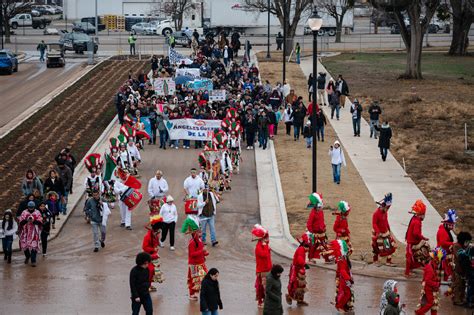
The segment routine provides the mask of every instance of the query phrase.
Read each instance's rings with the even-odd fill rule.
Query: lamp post
[[[267,5],[267,15],[268,13],[267,19],[268,23],[267,30],[267,54],[266,58],[269,59],[271,58],[270,53],[270,0],[268,0]]]
[[[286,42],[287,16],[287,0],[284,0],[283,3],[283,49],[283,81],[282,83],[283,85],[286,79]]]
[[[313,80],[312,84],[313,94],[311,119],[312,139],[312,192],[317,192],[317,163],[316,128],[316,124],[317,114],[316,110],[317,106],[317,54],[317,38],[319,30],[322,25],[322,18],[318,14],[315,7],[312,14],[308,20],[308,25],[311,29],[313,34]]]

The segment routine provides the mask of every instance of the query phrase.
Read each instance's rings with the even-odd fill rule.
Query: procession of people
[[[219,246],[218,236],[226,232],[216,224],[223,195],[235,193],[231,181],[246,167],[242,157],[242,144],[246,142],[246,150],[253,150],[257,141],[261,150],[267,150],[268,142],[276,136],[281,108],[290,135],[290,121],[294,126],[294,141],[298,140],[305,118],[309,122],[305,133],[308,138],[313,122],[305,117],[314,110],[323,115],[317,104],[307,110],[300,97],[291,94],[288,84],[269,89],[260,82],[259,71],[246,54],[239,62],[229,50],[229,42],[223,33],[217,41],[222,44],[222,58],[212,48],[216,43],[211,36],[197,43],[191,56],[181,56],[175,51],[165,58],[152,57],[153,69],[149,74],[131,75],[118,90],[116,104],[120,125],[119,133],[109,139],[107,152],[95,152],[86,156],[83,162],[89,173],[83,185],[86,195],[83,208],[85,223],[90,225],[92,250],[95,254],[106,247],[108,217],[118,211],[124,232],[133,230],[133,212],[143,201],[142,189],[142,168],[147,162],[143,153],[147,146],[155,145],[159,133],[160,149],[170,148],[188,150],[194,140],[195,165],[183,181],[182,191],[170,191],[166,169],[157,169],[146,186],[149,215],[140,243],[135,265],[130,273],[132,313],[138,315],[142,305],[148,315],[154,312],[150,293],[159,290],[159,285],[167,280],[161,266],[167,263],[160,251],[168,242],[170,251],[174,251],[178,218],[184,217],[180,232],[186,235],[187,267],[183,274],[189,301],[199,301],[202,314],[216,314],[223,306],[218,283],[219,270],[211,268],[215,254],[209,248]],[[454,209],[448,209],[438,229],[436,248],[431,248],[428,238],[423,235],[423,220],[426,214],[426,204],[417,199],[410,210],[412,217],[407,224],[405,262],[405,277],[413,277],[414,269],[422,269],[421,298],[415,314],[437,314],[441,297],[440,285],[445,282],[450,284],[447,294],[452,297],[454,304],[472,307],[474,302],[473,256],[470,233],[463,232],[453,235],[458,218]],[[299,238],[287,275],[288,279],[285,296],[286,304],[301,307],[309,305],[305,297],[311,284],[306,280],[312,264],[333,264],[336,272],[334,285],[335,297],[331,302],[338,314],[353,313],[357,304],[353,288],[356,284],[351,269],[352,246],[349,216],[353,211],[348,201],[342,200],[335,206],[334,239],[329,240],[325,219],[326,206],[321,192],[312,192],[309,197],[306,231]],[[12,262],[12,243],[17,234],[25,258],[24,263],[36,267],[39,252],[47,256],[48,237],[56,222],[67,213],[67,197],[72,193],[74,168],[77,164],[69,147],[57,154],[57,168],[51,170],[44,183],[33,170],[27,170],[22,186],[24,198],[15,216],[11,210],[5,211],[0,227],[4,256],[8,265]],[[281,265],[273,264],[269,231],[257,223],[249,232],[255,244],[255,299],[257,308],[262,308],[264,314],[283,314],[281,277],[286,272]],[[372,248],[372,264],[394,267],[392,257],[397,251],[397,245],[389,223],[390,207],[397,197],[388,192],[377,204],[372,217],[372,237],[366,241]],[[388,280],[384,284],[379,314],[401,314],[406,311],[400,300],[396,281]],[[334,182],[340,184],[340,166],[346,162],[340,144],[337,140],[330,151],[334,174]],[[183,127],[187,134],[175,128],[191,121],[218,121],[217,127],[210,129]],[[171,87],[168,80],[177,78],[178,69],[190,69],[196,77]],[[342,91],[343,102],[348,91],[347,84],[341,81],[335,88]],[[323,142],[325,118],[320,116],[318,128]],[[360,136],[360,121],[354,121],[354,136]],[[288,96],[293,99],[295,106],[284,107]],[[184,209],[179,209],[174,201],[183,199]],[[354,108],[355,120],[360,119],[360,109]],[[374,121],[373,134],[377,138],[378,127]],[[225,91],[216,97],[213,90]],[[316,145],[313,138],[306,146]],[[324,94],[318,95],[324,102]],[[373,112],[381,112],[375,106]]]

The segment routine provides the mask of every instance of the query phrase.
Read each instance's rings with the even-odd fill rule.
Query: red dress
[[[422,295],[420,301],[420,308],[415,311],[415,314],[419,315],[424,314],[430,310],[431,310],[431,315],[436,315],[439,307],[439,294],[440,280],[438,276],[438,271],[433,260],[424,267],[423,280],[423,286]]]
[[[406,235],[406,267],[405,274],[408,275],[411,270],[424,266],[429,258],[429,251],[428,242],[424,242],[428,239],[422,235],[422,220],[417,216],[413,216],[409,224]]]
[[[150,283],[155,282],[159,282],[159,283],[163,282],[162,275],[160,268],[160,264],[158,252],[159,248],[160,233],[155,233],[154,234],[152,230],[148,230],[143,239],[142,246],[143,251],[151,255],[152,261],[148,264],[149,274]]]
[[[272,265],[271,254],[271,250],[268,244],[264,244],[263,240],[259,240],[256,245],[255,249],[256,265],[256,279],[255,283],[256,293],[256,299],[260,305],[264,302],[265,294],[266,277],[267,273],[271,271]]]
[[[341,258],[337,260],[336,279],[336,298],[335,296],[336,308],[339,310],[349,311],[353,309],[353,294],[348,282],[353,283],[352,275],[350,269],[348,262],[345,258]]]
[[[201,287],[201,283],[203,279],[207,273],[207,268],[205,264],[205,257],[209,253],[204,249],[204,245],[198,234],[194,233],[188,244],[188,278],[187,282],[190,296],[194,295],[199,292]]]
[[[448,280],[448,279],[453,273],[453,255],[452,246],[454,245],[453,238],[449,230],[442,224],[439,227],[436,238],[437,238],[437,246],[443,248],[446,252],[446,259],[442,263],[442,268],[444,272],[444,280]]]
[[[379,256],[384,257],[392,255],[396,249],[396,244],[394,239],[390,233],[390,228],[388,220],[388,214],[386,211],[382,211],[379,206],[374,213],[372,219],[372,228],[373,226],[372,235],[372,245],[374,256],[375,257]]]
[[[295,252],[292,263],[290,269],[289,282],[288,287],[288,294],[291,299],[298,301],[303,301],[305,292],[307,291],[306,286],[306,277],[305,273],[306,257],[306,251],[303,246],[299,246]]]
[[[352,245],[350,241],[350,229],[349,231],[347,216],[344,216],[340,214],[336,214],[336,219],[333,226],[333,230],[336,234],[336,238],[342,240],[346,241],[347,245],[349,248],[349,254],[352,253]]]
[[[315,240],[314,244],[311,245],[308,256],[310,260],[314,258],[319,259],[322,253],[322,255],[327,262],[330,255],[324,253],[328,251],[327,245],[326,224],[325,226],[324,212],[314,207],[311,211],[307,221],[307,227],[308,231],[314,234]]]

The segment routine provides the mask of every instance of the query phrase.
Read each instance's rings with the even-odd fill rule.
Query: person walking
[[[136,47],[135,49],[137,38],[132,32],[128,38],[128,43],[130,47],[130,55],[135,55],[136,53]]]
[[[310,103],[312,100],[313,88],[314,78],[312,73],[310,73],[307,81],[308,91],[308,97]]]
[[[300,60],[301,48],[299,42],[297,42],[295,48],[296,63],[299,64],[300,64]]]
[[[373,135],[375,140],[376,138],[377,140],[377,131],[376,127],[379,127],[379,116],[381,115],[382,111],[379,105],[378,101],[374,101],[370,106],[368,110],[368,111],[370,118],[370,137],[371,139]]]
[[[344,108],[345,106],[345,102],[346,98],[349,94],[349,89],[346,81],[344,80],[342,75],[339,75],[336,84],[336,90],[340,92],[340,98],[339,102],[342,107]]]
[[[29,200],[27,209],[23,211],[19,219],[20,229],[20,249],[24,251],[25,259],[24,263],[28,264],[31,258],[31,266],[36,268],[36,264],[37,252],[39,251],[40,241],[40,236],[42,224],[42,217],[40,212],[35,209],[35,202]]]
[[[247,110],[245,125],[245,129],[247,145],[247,150],[254,149],[255,135],[256,132],[258,128],[257,123],[257,121],[253,115],[251,110]]]
[[[219,273],[216,268],[211,268],[206,275],[203,280],[201,284],[200,299],[200,310],[203,315],[217,315],[219,309],[222,310],[223,308],[223,304],[221,299],[220,294],[218,279]]]
[[[43,63],[45,60],[45,58],[44,58],[47,47],[47,46],[44,41],[45,40],[41,40],[41,41],[37,46],[37,51],[41,52],[40,53],[40,56],[39,61]]]
[[[301,130],[303,126],[305,116],[305,112],[302,110],[302,106],[297,106],[295,108],[290,116],[290,119],[292,119],[294,130],[294,141],[300,140],[299,139],[299,137],[302,130]]]
[[[32,192],[36,189],[39,191],[40,195],[43,195],[43,185],[40,179],[35,173],[32,169],[28,169],[24,178],[23,177],[21,188],[24,196],[34,193]]]
[[[167,182],[165,178],[163,178],[163,173],[161,170],[157,170],[154,177],[149,180],[148,187],[148,192],[150,199],[162,199],[168,193],[169,187]]]
[[[326,73],[322,72],[319,72],[319,74],[317,78],[317,89],[318,87],[317,94],[317,102],[323,106],[327,106],[328,104],[326,93]]]
[[[361,105],[357,99],[354,99],[354,101],[351,107],[350,111],[352,115],[352,120],[354,135],[354,137],[360,137],[360,126],[362,110],[362,106]]]
[[[325,125],[327,124],[327,120],[324,114],[320,108],[319,110],[316,119],[316,123],[315,125],[316,127],[317,141],[321,141],[324,142],[324,133]]]
[[[262,109],[258,117],[257,126],[258,124],[258,133],[259,147],[264,149],[262,150],[266,150],[269,134],[269,129],[270,121],[265,110]]]
[[[199,191],[204,190],[205,186],[204,182],[201,177],[197,176],[197,172],[196,168],[192,168],[190,176],[188,176],[185,180],[183,185],[186,199],[193,198],[197,198],[199,194]]]
[[[153,315],[153,306],[151,297],[149,292],[150,286],[149,273],[148,266],[151,262],[151,257],[148,253],[142,252],[137,255],[135,260],[136,264],[131,270],[129,277],[129,283],[131,292],[132,310],[132,315],[139,315],[142,304],[147,315]]]
[[[293,124],[293,118],[290,118],[293,112],[291,104],[287,104],[286,108],[284,111],[283,116],[283,120],[285,124],[286,128],[286,135],[290,136],[291,134],[291,127]]]
[[[265,297],[263,311],[263,315],[279,315],[283,314],[282,299],[281,276],[284,270],[281,265],[276,264],[272,266],[271,272],[269,272],[266,278]]]
[[[380,152],[383,161],[386,161],[387,155],[390,148],[390,144],[392,135],[392,131],[388,121],[385,121],[380,128],[377,126],[375,126],[376,130],[380,131],[380,135],[379,139],[378,146],[380,148]]]
[[[313,133],[312,129],[311,122],[312,121],[308,120],[303,128],[303,137],[305,138],[306,142],[306,146],[307,148],[311,148],[312,144],[312,139]]]
[[[158,113],[157,118],[157,128],[159,133],[160,147],[161,148],[165,150],[166,150],[166,145],[168,138],[168,132],[165,125],[167,120],[168,120],[168,116],[166,112],[162,112],[164,113]]]
[[[51,226],[52,223],[54,223],[54,216],[50,210],[48,208],[45,202],[41,202],[39,206],[39,210],[41,214],[43,223],[41,232],[40,236],[42,249],[42,253],[43,257],[46,257],[47,255],[48,238],[50,234]]]
[[[276,37],[277,51],[280,50],[282,50],[283,38],[282,34],[280,33],[282,32],[278,32],[277,36]]]
[[[163,228],[160,247],[164,247],[164,243],[166,239],[169,230],[170,238],[170,250],[173,251],[175,250],[174,244],[175,240],[175,229],[176,223],[178,219],[178,215],[176,206],[174,203],[174,199],[170,194],[166,198],[166,203],[161,207],[159,215],[163,217]]]
[[[12,211],[8,208],[4,213],[3,218],[0,222],[0,237],[2,240],[2,247],[4,254],[4,258],[7,262],[7,264],[11,264],[12,251],[12,247],[13,241],[16,236],[16,233],[18,229],[18,226],[15,220],[14,220]]]
[[[64,186],[63,193],[61,197],[61,210],[63,215],[67,215],[67,206],[69,193],[72,187],[73,179],[72,170],[66,165],[65,161],[61,160],[60,159],[57,163],[56,171],[60,179]]]
[[[94,249],[93,252],[99,252],[99,246],[103,248],[105,247],[105,227],[102,223],[102,216],[105,210],[103,204],[100,199],[100,192],[96,190],[92,194],[92,198],[90,198],[86,201],[85,210],[86,213],[90,219],[90,223],[92,228],[93,234]],[[99,230],[101,234],[99,239]]]
[[[198,208],[201,208],[199,219],[201,227],[202,235],[202,240],[205,246],[206,244],[206,235],[207,225],[209,225],[211,241],[213,248],[218,244],[215,233],[215,217],[216,213],[217,199],[213,192],[206,188],[205,188],[198,198]]]
[[[336,119],[339,120],[340,106],[339,100],[340,98],[340,93],[341,92],[337,91],[329,95],[329,102],[331,109],[331,119],[335,118],[334,117],[334,113],[336,113]]]
[[[330,147],[329,151],[329,155],[331,159],[331,161],[333,172],[333,181],[338,184],[340,184],[341,176],[341,165],[345,165],[343,166],[346,167],[346,163],[343,151],[339,141],[337,139],[334,143],[334,145]]]

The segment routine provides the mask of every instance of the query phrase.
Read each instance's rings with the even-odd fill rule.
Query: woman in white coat
[[[346,163],[343,151],[339,141],[337,140],[336,139],[333,146],[331,146],[328,153],[331,159],[332,168],[333,170],[333,180],[335,183],[340,184],[341,172],[341,165],[345,165],[343,166],[346,167]]]

